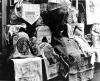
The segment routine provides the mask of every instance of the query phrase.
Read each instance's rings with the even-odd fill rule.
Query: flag
[[[33,23],[37,21],[40,16],[40,5],[38,4],[23,4],[22,7],[22,18],[30,24],[32,25]]]

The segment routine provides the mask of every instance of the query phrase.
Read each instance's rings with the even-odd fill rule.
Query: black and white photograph
[[[99,56],[100,50],[100,0],[0,0],[0,81],[100,81],[100,54]]]

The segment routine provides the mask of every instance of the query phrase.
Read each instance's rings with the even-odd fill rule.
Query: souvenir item
[[[41,54],[44,59],[45,66],[46,70],[47,80],[57,77],[58,75],[59,66],[58,57],[51,45],[47,43],[41,43],[38,47],[39,52],[40,56]]]
[[[13,40],[14,52],[11,56],[11,58],[24,57],[33,57],[30,51],[29,44],[29,38],[27,34],[23,32],[19,32],[18,34],[13,37]]]
[[[26,28],[26,24],[24,23],[20,25],[7,25],[8,29],[9,29],[8,31],[12,37],[13,34],[17,34],[19,31],[21,27],[25,29]]]
[[[36,32],[37,40],[37,44],[41,43],[42,42],[52,43],[51,42],[51,32],[48,26],[40,26],[36,28]]]
[[[37,56],[38,55],[38,51],[36,43],[36,37],[32,37],[31,39],[30,37],[30,49],[33,55]]]
[[[13,61],[14,65],[15,79],[15,81],[43,81],[42,74],[43,76],[42,71],[42,59],[38,57],[34,57],[36,58],[31,58],[17,59],[10,59]]]

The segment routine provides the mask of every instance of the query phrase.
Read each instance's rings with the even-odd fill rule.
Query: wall
[[[7,16],[6,12],[7,4],[7,0],[2,0],[2,50],[3,54],[6,53],[6,47],[7,49],[5,39],[6,27],[6,14]]]
[[[3,41],[1,41],[2,37],[2,31],[1,33],[2,29],[2,0],[0,0],[0,43]],[[2,46],[1,48],[2,44],[0,44],[0,52],[2,50]]]

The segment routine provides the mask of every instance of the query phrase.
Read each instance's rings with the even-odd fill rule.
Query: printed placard
[[[38,4],[22,4],[22,18],[26,21],[32,25],[33,23],[37,21],[40,16],[40,5]]]

